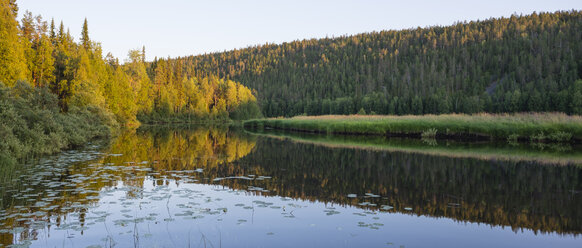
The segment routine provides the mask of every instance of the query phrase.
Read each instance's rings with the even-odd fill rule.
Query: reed
[[[582,140],[582,116],[570,116],[560,113],[529,113],[507,114],[490,114],[483,113],[474,115],[458,114],[432,115],[412,116],[349,115],[301,116],[290,118],[275,118],[250,120],[243,123],[246,128],[265,128],[334,134],[350,134],[400,136],[420,137],[425,136],[440,138],[472,138],[502,140],[506,140],[510,137],[514,140],[534,142],[578,142]]]

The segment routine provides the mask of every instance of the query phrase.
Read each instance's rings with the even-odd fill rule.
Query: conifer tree
[[[50,30],[50,36],[49,36],[51,41],[53,45],[55,45],[56,37],[56,33],[55,28],[56,28],[54,23],[54,19],[51,19]]]
[[[91,43],[90,45],[91,40],[90,42],[88,27],[87,18],[85,18],[84,21],[82,29],[81,37],[82,45],[86,50],[90,49]]]

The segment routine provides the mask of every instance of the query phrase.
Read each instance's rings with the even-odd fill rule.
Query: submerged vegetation
[[[490,114],[482,114],[470,115],[458,114],[411,116],[363,116],[359,115],[343,116],[315,116],[311,117],[301,116],[290,118],[275,118],[251,120],[244,122],[245,127],[252,128],[272,128],[276,129],[335,134],[359,134],[368,135],[407,136],[429,138],[451,138],[490,139],[505,140],[509,138],[516,140],[538,142],[573,142],[582,140],[582,117],[555,113],[523,114],[506,114],[502,115]]]

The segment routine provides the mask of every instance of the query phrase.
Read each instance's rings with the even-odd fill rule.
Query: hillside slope
[[[155,78],[160,64],[173,64],[173,72],[188,75],[216,75],[238,81],[258,92],[263,111],[267,116],[294,115],[302,113],[312,114],[354,114],[362,108],[366,111],[381,114],[416,114],[461,112],[466,113],[487,112],[555,111],[582,114],[582,83],[574,83],[582,77],[582,12],[573,10],[553,13],[535,13],[525,16],[514,16],[483,21],[458,23],[453,26],[421,28],[397,31],[385,31],[333,38],[304,40],[280,44],[269,44],[225,52],[171,59],[156,60],[149,65],[150,76]]]

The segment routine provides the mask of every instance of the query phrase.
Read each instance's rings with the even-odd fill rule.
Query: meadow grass
[[[244,122],[244,126],[250,128],[265,128],[334,134],[391,135],[398,135],[416,137],[420,137],[424,134],[438,138],[465,137],[478,137],[487,139],[502,140],[512,139],[521,141],[542,142],[578,142],[582,140],[582,116],[570,116],[560,113],[529,113],[507,114],[487,114],[483,113],[474,115],[458,114],[432,115],[412,116],[414,115],[401,116],[355,115],[300,116],[291,118],[275,118],[250,120]]]

